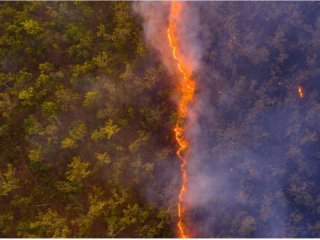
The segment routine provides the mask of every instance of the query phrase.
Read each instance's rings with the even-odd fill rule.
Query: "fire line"
[[[187,163],[187,159],[185,155],[187,148],[188,150],[189,142],[185,136],[185,126],[184,122],[186,118],[188,112],[188,108],[194,97],[195,87],[195,82],[191,78],[191,71],[187,67],[186,61],[183,58],[180,53],[180,50],[177,32],[177,27],[176,19],[179,18],[181,9],[181,3],[173,2],[171,5],[169,26],[167,32],[170,47],[172,51],[172,55],[176,63],[177,71],[178,69],[181,79],[178,85],[178,90],[180,97],[178,104],[178,119],[174,128],[175,138],[178,145],[178,149],[176,153],[181,162],[180,169],[181,167],[182,180],[181,189],[180,187],[177,206],[178,204],[178,217],[177,228],[179,237],[184,238],[189,238],[188,232],[186,229],[185,220],[183,200],[184,200],[184,196],[187,190],[187,186],[188,176],[186,168]]]

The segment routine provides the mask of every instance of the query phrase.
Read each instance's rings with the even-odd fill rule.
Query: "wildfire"
[[[298,86],[298,92],[300,97],[303,98],[304,96],[304,92],[302,87],[300,86]]]
[[[172,51],[172,55],[176,62],[177,69],[181,76],[181,80],[178,86],[178,90],[181,95],[178,105],[178,111],[179,117],[174,128],[175,138],[178,145],[178,149],[176,153],[178,157],[181,161],[181,165],[182,183],[179,193],[178,202],[178,221],[177,225],[178,229],[179,237],[188,238],[189,236],[184,223],[184,210],[183,201],[184,195],[187,190],[187,185],[188,177],[186,169],[187,161],[184,153],[188,149],[189,141],[184,137],[185,128],[184,121],[187,115],[188,111],[188,106],[192,101],[194,96],[195,88],[195,82],[191,78],[191,73],[187,67],[187,65],[180,53],[179,49],[179,43],[177,33],[177,24],[175,20],[180,16],[181,4],[176,2],[171,3],[170,15],[170,19],[169,26],[167,32],[169,43]]]

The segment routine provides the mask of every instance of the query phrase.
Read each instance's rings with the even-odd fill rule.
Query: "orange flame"
[[[180,83],[178,87],[178,90],[181,95],[178,105],[178,111],[179,117],[174,128],[175,138],[178,145],[178,149],[176,153],[181,162],[182,184],[179,192],[178,203],[178,221],[177,225],[178,229],[179,237],[185,238],[189,238],[184,221],[184,212],[183,201],[184,195],[187,190],[187,185],[188,177],[186,169],[187,161],[186,157],[183,156],[183,153],[187,150],[189,143],[184,134],[185,130],[184,121],[188,112],[188,106],[192,101],[194,96],[195,88],[195,82],[191,79],[191,75],[190,71],[186,68],[186,63],[180,54],[177,33],[177,25],[175,19],[179,17],[181,9],[181,4],[173,2],[171,6],[170,13],[170,19],[169,26],[167,32],[169,43],[172,50],[172,55],[177,64],[177,68],[182,78]]]
[[[298,91],[300,98],[303,98],[304,96],[304,92],[302,87],[300,86],[298,86]]]

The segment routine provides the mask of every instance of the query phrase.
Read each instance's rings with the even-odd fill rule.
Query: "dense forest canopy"
[[[164,61],[147,34],[148,20],[167,30],[167,19],[156,19],[168,13],[169,3],[91,2],[0,2],[0,237],[176,237],[177,199],[181,182],[180,163],[176,155],[177,144],[172,130],[178,118],[175,99],[176,81]],[[196,81],[196,99],[191,110],[196,119],[186,132],[190,142],[190,154],[187,168],[189,179],[185,202],[187,230],[195,237],[320,237],[320,161],[319,148],[320,120],[319,69],[320,4],[316,2],[301,3],[253,2],[187,2],[186,34],[196,36],[188,51],[198,53],[199,67],[192,74]],[[299,96],[298,86],[303,89],[303,97]],[[156,43],[168,44],[166,39]]]
[[[174,119],[174,106],[170,100],[171,88],[167,73],[154,55],[146,47],[138,20],[131,9],[130,3],[116,2],[45,2],[1,2],[0,9],[0,166],[0,237],[150,237],[173,236],[169,202],[174,201],[176,184],[172,182],[172,175],[168,169],[166,179],[158,181],[158,176],[166,169],[179,167],[174,157],[174,147],[170,130]],[[172,195],[163,194],[171,188]]]

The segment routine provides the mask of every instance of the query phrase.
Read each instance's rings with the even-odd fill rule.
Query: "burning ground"
[[[184,51],[189,53],[189,58],[194,60],[191,65],[197,88],[194,104],[189,112],[186,130],[190,145],[190,154],[187,165],[188,181],[185,199],[186,211],[185,215],[188,231],[197,237],[308,237],[319,236],[319,167],[319,91],[320,87],[318,79],[319,73],[318,39],[320,18],[318,12],[320,5],[316,3],[257,3],[189,2],[184,4],[184,13],[179,22],[182,29],[179,36]],[[149,4],[140,3],[145,21],[145,34],[151,45],[161,39],[161,35],[152,35],[151,31],[165,23],[144,14],[168,8],[167,4]],[[168,61],[163,46],[153,45],[160,53],[165,65]]]

